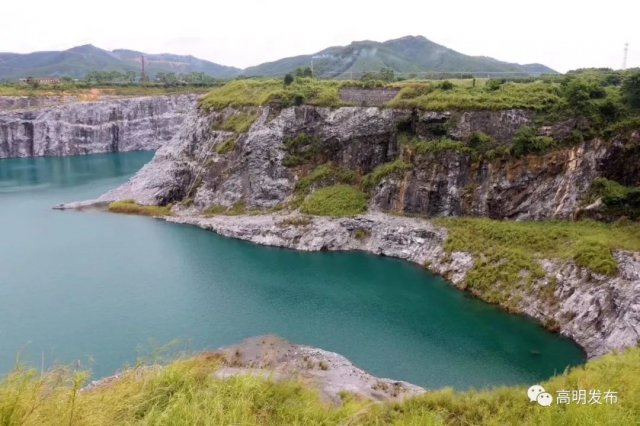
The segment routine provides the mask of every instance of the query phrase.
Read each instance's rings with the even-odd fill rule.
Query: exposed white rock
[[[43,156],[58,156],[157,149],[169,140],[178,132],[187,114],[195,110],[198,95],[177,95],[111,99],[93,102],[73,102],[56,105],[45,102],[29,109],[0,111],[0,158]]]

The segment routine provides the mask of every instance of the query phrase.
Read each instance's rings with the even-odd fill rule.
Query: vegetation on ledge
[[[149,216],[171,216],[171,205],[164,206],[142,205],[138,204],[133,200],[123,200],[121,201],[115,201],[109,204],[108,211],[116,213],[133,214]]]
[[[629,187],[622,185],[617,182],[603,178],[597,178],[592,182],[591,193],[591,197],[600,197],[604,204],[608,213],[617,216],[625,216],[634,219],[640,218],[640,187]]]
[[[340,184],[319,189],[308,196],[301,206],[300,211],[306,214],[324,216],[333,216],[337,217],[346,216],[354,216],[366,212],[367,208],[367,195],[355,187],[342,184]]]
[[[233,115],[215,127],[216,131],[217,130],[231,131],[237,133],[244,133],[248,131],[251,126],[256,120],[259,114],[255,113],[240,112]]]
[[[509,306],[510,299],[514,294],[514,287],[521,284],[523,271],[532,279],[543,277],[544,273],[538,261],[542,259],[574,260],[577,264],[604,275],[614,275],[617,271],[617,263],[612,254],[613,250],[623,250],[640,251],[640,223],[626,223],[608,224],[590,221],[573,222],[555,221],[526,222],[500,221],[481,218],[441,218],[433,220],[437,225],[445,227],[449,232],[444,249],[449,253],[459,251],[471,253],[474,257],[474,266],[466,278],[466,285],[470,290],[479,294],[487,301]]]
[[[362,183],[363,189],[366,191],[370,191],[376,187],[384,178],[392,174],[400,173],[411,169],[412,165],[405,163],[403,160],[399,159],[392,162],[382,164],[378,166],[370,173],[365,176]]]
[[[45,374],[20,366],[0,381],[0,423],[4,425],[86,425],[97,426],[118,424],[189,425],[220,425],[225,424],[268,425],[478,425],[482,424],[569,425],[635,425],[640,413],[640,348],[632,348],[620,354],[610,354],[540,383],[554,398],[560,390],[601,390],[601,404],[580,404],[574,403],[544,407],[528,400],[526,386],[500,387],[492,390],[458,392],[448,389],[437,390],[399,402],[374,403],[356,398],[345,392],[342,405],[335,406],[323,401],[317,391],[296,380],[272,381],[258,375],[240,375],[225,379],[217,378],[214,373],[222,364],[216,354],[204,354],[191,358],[179,359],[161,368],[138,368],[127,370],[118,377],[88,390],[79,391],[88,379],[88,374],[68,369],[58,369]],[[604,392],[616,391],[617,402],[604,401]]]
[[[259,106],[274,103],[282,106],[286,106],[307,104],[321,106],[335,106],[342,105],[339,95],[339,89],[348,83],[332,80],[317,80],[310,78],[302,78],[298,77],[290,84],[285,86],[282,81],[273,79],[265,80],[257,80],[249,79],[232,81],[219,88],[215,88],[201,100],[200,107],[205,110],[219,110],[226,107]]]

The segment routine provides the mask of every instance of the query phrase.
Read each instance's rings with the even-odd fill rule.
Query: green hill
[[[506,73],[528,75],[537,75],[543,73],[556,73],[552,69],[540,64],[523,65],[499,61],[490,57],[468,56],[433,42],[421,36],[409,36],[384,42],[364,41],[355,42],[343,47],[332,47],[313,54],[297,56],[266,63],[245,69],[244,74],[251,76],[280,76],[301,67],[311,66],[312,60],[315,74],[322,77],[333,78],[346,78],[357,77],[364,72],[377,71],[381,68],[389,68],[402,75],[426,73],[469,73],[478,75]]]
[[[159,72],[173,72],[180,73],[203,72],[208,75],[218,78],[231,78],[239,74],[241,70],[237,68],[225,66],[190,56],[185,56],[170,54],[150,54],[129,50],[119,50],[109,51],[90,45],[83,45],[63,51],[35,52],[26,54],[0,53],[0,79],[14,79],[30,76],[37,77],[52,76],[78,78],[82,78],[91,71],[118,71],[122,72],[131,71],[140,72],[140,59],[143,54],[146,62],[146,71],[152,77]]]
[[[525,76],[556,72],[540,63],[523,65],[499,61],[488,57],[468,56],[433,42],[421,36],[408,36],[384,42],[357,41],[345,46],[330,47],[317,53],[284,58],[243,69],[222,65],[190,56],[171,54],[149,54],[132,50],[120,49],[109,51],[90,45],[84,45],[61,51],[34,52],[26,54],[0,53],[0,79],[15,79],[28,76],[39,77],[63,77],[82,78],[92,71],[140,71],[140,59],[144,54],[147,73],[153,78],[158,72],[192,73],[200,72],[216,78],[227,79],[242,75],[249,76],[280,77],[299,68],[313,66],[315,75],[324,78],[345,78],[358,79],[364,72],[376,72],[383,68],[393,69],[396,75],[407,77],[428,77],[428,73],[465,73],[481,76],[520,75]]]

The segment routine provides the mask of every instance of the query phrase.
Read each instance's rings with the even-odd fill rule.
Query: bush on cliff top
[[[367,195],[353,186],[341,184],[319,189],[309,195],[302,205],[300,211],[306,214],[325,216],[333,216],[337,217],[346,216],[354,216],[366,212],[367,208]]]
[[[554,398],[558,391],[583,389],[618,392],[616,404],[606,403],[602,394],[601,404],[571,404],[542,407],[528,400],[525,386],[501,387],[492,390],[456,392],[449,388],[430,392],[398,402],[370,403],[345,394],[342,405],[336,406],[323,401],[316,390],[296,380],[271,381],[258,375],[241,375],[225,379],[217,378],[214,373],[221,365],[216,355],[206,354],[174,361],[163,368],[137,368],[126,371],[118,378],[86,391],[78,391],[89,375],[67,369],[60,369],[45,373],[19,366],[0,381],[0,423],[4,425],[89,425],[96,426],[120,424],[186,425],[256,424],[285,425],[389,425],[482,425],[486,424],[565,425],[635,425],[640,413],[640,348],[632,348],[621,354],[610,354],[540,383]]]

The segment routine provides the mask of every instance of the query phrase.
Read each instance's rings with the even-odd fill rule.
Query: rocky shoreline
[[[248,338],[241,342],[212,351],[201,352],[195,355],[209,360],[216,359],[221,365],[214,375],[221,380],[240,375],[249,375],[277,381],[294,379],[299,380],[317,389],[324,400],[337,405],[342,403],[342,393],[347,392],[358,397],[376,401],[399,400],[427,392],[424,388],[407,382],[375,377],[354,365],[351,361],[339,354],[313,347],[294,344],[274,335],[266,335]],[[121,372],[90,383],[80,391],[87,392],[113,384],[122,378],[125,372]],[[138,367],[143,372],[162,369],[161,364]]]
[[[304,216],[297,214],[251,215],[203,217],[184,213],[162,218],[168,222],[192,225],[215,232],[223,236],[252,242],[258,244],[307,251],[338,250],[363,250],[373,254],[399,258],[425,266],[431,271],[444,277],[455,286],[464,290],[466,276],[473,266],[474,260],[470,254],[462,252],[445,253],[444,247],[447,231],[436,226],[426,219],[394,216],[375,212],[353,218],[333,218]],[[544,259],[540,261],[547,275],[533,283],[534,292],[521,291],[518,305],[506,307],[515,313],[527,315],[538,321],[544,326],[571,339],[583,348],[589,359],[614,351],[637,345],[640,341],[640,253],[618,251],[614,255],[619,265],[619,274],[613,278],[597,274],[578,266],[572,261],[561,261],[554,259]],[[551,285],[555,285],[553,302],[534,297],[540,288]],[[474,294],[482,300],[483,294]]]

